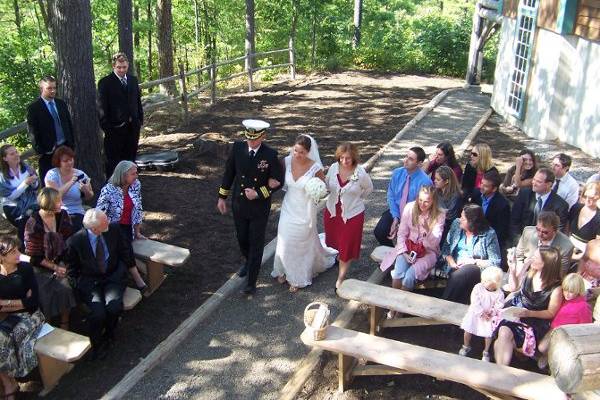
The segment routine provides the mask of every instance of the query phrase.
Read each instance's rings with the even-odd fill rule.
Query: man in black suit
[[[53,167],[51,162],[54,151],[59,145],[66,145],[74,149],[74,141],[71,117],[68,109],[66,103],[62,100],[55,97],[57,89],[56,79],[51,76],[45,76],[39,81],[40,93],[40,97],[29,105],[27,111],[27,117],[28,135],[34,149],[39,156],[39,176],[42,186],[47,172]]]
[[[535,226],[538,214],[542,211],[552,211],[556,213],[560,220],[560,230],[564,232],[567,225],[569,205],[565,201],[555,193],[551,191],[555,178],[553,171],[542,166],[535,174],[532,181],[532,188],[525,188],[521,189],[513,205],[511,215],[510,234],[511,246],[516,246],[525,226]]]
[[[121,235],[120,228],[115,224],[109,226],[108,218],[101,209],[89,209],[84,216],[83,222],[84,228],[70,237],[67,243],[67,256],[68,274],[74,287],[81,299],[90,309],[88,319],[90,339],[93,347],[93,358],[103,358],[106,353],[106,347],[114,341],[114,332],[119,317],[123,310],[123,296],[126,285],[126,273],[129,268],[136,265],[131,245]]]
[[[256,283],[262,260],[266,227],[271,207],[271,195],[280,185],[283,180],[283,174],[281,165],[278,159],[277,151],[267,146],[263,141],[266,135],[266,130],[270,125],[264,121],[256,120],[244,120],[246,142],[238,141],[234,143],[226,165],[225,171],[219,193],[217,208],[224,215],[227,211],[226,199],[231,193],[232,199],[232,208],[238,242],[241,252],[247,261],[237,274],[241,277],[247,276],[247,285],[243,290],[243,294],[254,294],[256,290]]]
[[[504,258],[505,248],[509,235],[510,211],[510,206],[507,200],[498,190],[502,180],[499,174],[495,171],[491,171],[484,174],[482,180],[480,189],[481,195],[477,198],[475,202],[482,207],[486,218],[491,226],[495,231],[499,242],[500,248]]]
[[[109,178],[118,162],[124,160],[135,162],[138,146],[140,129],[143,124],[144,115],[141,100],[141,93],[136,77],[128,74],[129,63],[126,55],[120,52],[113,55],[112,60],[113,72],[101,79],[98,84],[98,112],[100,125],[105,133],[104,140],[104,148],[106,159],[106,178]]]

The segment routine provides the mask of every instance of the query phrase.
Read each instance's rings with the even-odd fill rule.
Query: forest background
[[[297,71],[305,73],[349,69],[360,69],[454,76],[464,76],[466,70],[474,0],[361,0],[360,43],[355,43],[354,11],[356,0],[253,0],[257,52],[286,48],[296,19],[295,44]],[[171,30],[174,71],[181,62],[187,71],[209,64],[211,59],[224,60],[244,55],[246,0],[132,0],[134,71],[142,82],[159,78],[158,57],[165,56],[159,53],[157,43],[164,28],[164,6],[168,2],[172,18]],[[0,6],[0,131],[24,120],[27,105],[39,95],[37,83],[40,77],[47,74],[55,75],[57,70],[48,12],[48,0],[3,0]],[[110,71],[110,56],[119,50],[118,0],[91,0],[93,66],[96,80]],[[493,74],[496,54],[496,45],[494,37],[486,47],[482,79],[490,79]],[[278,60],[276,56],[257,60],[258,65],[286,63],[287,53]],[[220,75],[242,71],[243,64],[220,69]],[[10,138],[24,147],[25,135]],[[279,71],[275,70],[261,75],[263,81]]]

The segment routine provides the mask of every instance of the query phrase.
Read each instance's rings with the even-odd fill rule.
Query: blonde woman
[[[445,219],[445,211],[438,206],[438,199],[434,187],[430,186],[422,186],[419,191],[417,200],[407,204],[403,211],[397,238],[397,243],[394,249],[385,256],[381,264],[381,269],[385,271],[394,263],[395,266],[391,273],[392,279],[392,287],[410,291],[414,289],[417,280],[421,281],[426,279],[434,266],[440,253],[439,246],[443,231]]]
[[[444,233],[442,237],[442,244],[444,241],[447,233],[453,221],[460,216],[463,204],[462,199],[462,193],[457,179],[453,171],[450,167],[442,165],[436,170],[433,182],[438,196],[439,207],[446,210]]]
[[[465,167],[462,181],[463,199],[467,202],[471,202],[479,196],[479,191],[484,174],[491,171],[499,172],[493,164],[491,148],[486,143],[478,143],[472,148],[470,155],[470,160]]]
[[[330,192],[324,213],[324,227],[327,246],[338,250],[339,269],[336,290],[344,279],[352,261],[359,258],[363,231],[365,208],[364,199],[373,191],[373,184],[367,172],[358,163],[359,159],[357,146],[348,142],[338,145],[335,156],[337,160],[329,169],[325,181]]]

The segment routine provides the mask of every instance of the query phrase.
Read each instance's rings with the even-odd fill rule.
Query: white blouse
[[[329,169],[325,181],[330,193],[326,205],[331,217],[336,217],[336,205],[339,199],[341,201],[342,217],[344,222],[353,217],[359,214],[365,210],[364,200],[373,190],[373,184],[368,174],[362,166],[357,165],[354,173],[350,176],[348,181],[344,187],[340,187],[339,181],[337,176],[339,172],[339,163],[335,162]]]

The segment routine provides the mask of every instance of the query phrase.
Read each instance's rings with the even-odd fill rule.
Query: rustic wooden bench
[[[73,363],[82,358],[91,347],[90,339],[85,336],[58,328],[54,328],[54,330],[37,340],[34,348],[38,359],[38,366],[43,385],[43,389],[39,394],[43,396],[50,392],[57,384],[61,377],[70,371],[74,365]]]
[[[191,255],[188,249],[187,249],[149,239],[133,240],[133,250],[136,258],[142,261],[146,266],[148,291],[144,294],[148,296],[153,293],[162,283],[166,277],[164,270],[164,266],[177,267],[183,265]]]
[[[449,324],[460,326],[462,320],[468,309],[466,305],[419,294],[396,289],[354,279],[348,279],[343,282],[337,292],[340,297],[349,300],[354,300],[360,303],[370,305],[370,334],[375,335],[381,328]],[[416,317],[401,318],[388,320],[381,320],[386,309],[408,314]]]
[[[492,398],[501,399],[512,399],[516,397],[535,400],[565,399],[565,395],[557,386],[552,377],[507,366],[503,366],[471,358],[367,334],[333,326],[328,326],[325,339],[317,341],[313,340],[312,332],[307,328],[301,336],[302,341],[310,346],[330,351],[338,354],[338,368],[339,390],[343,391],[354,376],[363,376],[393,374],[423,374],[443,380],[448,380],[464,384]],[[373,362],[379,365],[357,365],[357,358]]]
[[[415,289],[421,290],[422,289],[441,288],[445,288],[447,284],[447,279],[438,277],[434,275],[434,270],[432,270],[432,274],[424,281],[416,281]],[[377,246],[370,255],[371,259],[379,264],[380,264],[387,253],[394,248],[387,246]]]

